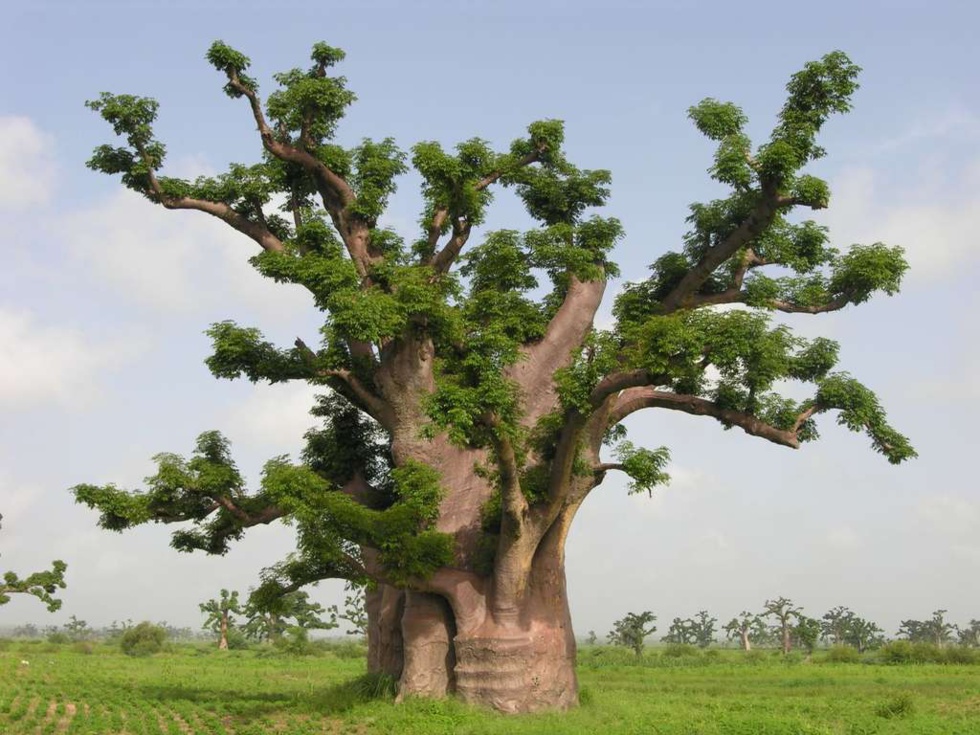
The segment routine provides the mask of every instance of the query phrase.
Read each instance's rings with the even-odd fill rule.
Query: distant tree
[[[800,648],[806,650],[808,654],[812,653],[820,637],[821,631],[821,621],[807,616],[800,613],[796,615],[795,621],[791,629],[791,636],[793,644]]]
[[[833,608],[822,616],[821,630],[821,634],[823,638],[833,645],[844,645],[846,640],[849,624],[854,615],[848,608],[842,606],[838,606]]]
[[[202,627],[218,634],[218,647],[223,650],[228,648],[228,632],[235,622],[233,616],[242,614],[242,607],[239,601],[239,591],[229,591],[222,588],[219,599],[212,599],[199,604],[200,609],[207,617]]]
[[[775,619],[774,631],[778,634],[783,654],[789,653],[792,646],[792,633],[793,623],[802,613],[802,609],[796,607],[792,601],[784,597],[780,597],[773,600],[767,600],[764,606],[765,610],[764,615]]]
[[[738,640],[743,650],[747,651],[751,650],[753,642],[758,643],[766,636],[767,628],[765,623],[760,615],[743,611],[737,616],[732,618],[723,628],[730,640]]]
[[[368,627],[368,617],[365,604],[365,586],[349,582],[345,586],[345,598],[342,610],[336,605],[332,605],[327,609],[331,616],[332,627],[338,627],[338,620],[347,623],[347,634],[366,638]]]
[[[657,617],[650,610],[639,614],[630,612],[623,618],[614,622],[614,627],[608,636],[609,641],[615,645],[620,645],[631,649],[639,657],[642,653],[645,638],[655,632],[657,627],[653,624]]]
[[[710,617],[706,610],[701,610],[692,618],[683,619],[679,618],[674,618],[666,635],[661,639],[665,642],[692,645],[696,645],[702,648],[707,648],[713,641],[716,628],[717,618]]]
[[[700,610],[693,618],[688,621],[694,638],[694,643],[701,648],[706,648],[711,645],[715,638],[717,618],[709,616],[707,610]]]
[[[694,632],[691,626],[691,620],[675,617],[672,621],[667,633],[660,639],[665,642],[676,644],[693,644],[695,640]]]
[[[941,609],[933,612],[932,618],[925,621],[911,619],[901,621],[898,634],[912,642],[919,642],[930,643],[941,648],[952,640],[957,631],[956,626],[949,623],[945,620],[946,609]]]
[[[958,639],[959,645],[967,647],[976,648],[980,647],[980,620],[975,619],[971,619],[969,623],[966,627],[960,627],[958,630]]]
[[[32,623],[29,623],[24,625],[16,627],[13,633],[15,638],[26,638],[31,639],[41,637],[41,632],[36,625]]]
[[[0,605],[8,604],[12,594],[24,594],[36,597],[44,603],[51,613],[61,608],[62,602],[54,597],[58,589],[65,589],[64,575],[68,567],[62,560],[54,560],[51,570],[33,573],[23,578],[12,571],[4,571],[0,585]]]
[[[63,627],[68,639],[74,642],[86,640],[94,636],[94,631],[85,620],[80,620],[73,614],[69,620]]]
[[[586,640],[586,644],[590,646],[594,646],[598,644],[598,637],[594,630],[589,630]]]
[[[271,597],[264,596],[260,588],[252,593],[243,611],[246,621],[242,628],[243,634],[254,640],[275,642],[281,639],[289,628],[296,627],[305,630],[334,628],[337,624],[322,618],[328,612],[322,605],[310,601],[307,591],[299,590]]]
[[[854,646],[860,652],[880,647],[885,641],[883,629],[875,623],[855,616],[850,622],[846,642],[850,645]]]

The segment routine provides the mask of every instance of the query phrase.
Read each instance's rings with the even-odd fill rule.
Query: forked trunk
[[[742,646],[744,651],[751,651],[751,643],[748,630],[744,630],[740,632]]]

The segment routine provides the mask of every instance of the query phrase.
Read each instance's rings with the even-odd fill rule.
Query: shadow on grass
[[[170,685],[143,685],[135,687],[143,700],[163,704],[171,704],[182,701],[187,702],[218,715],[230,716],[243,723],[277,714],[330,716],[347,712],[356,706],[378,700],[393,701],[398,684],[392,677],[375,674],[366,674],[344,682],[303,692],[250,692],[217,687]]]

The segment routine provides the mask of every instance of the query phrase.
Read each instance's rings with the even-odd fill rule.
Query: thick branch
[[[495,436],[494,445],[500,476],[500,483],[503,505],[503,521],[502,536],[513,537],[519,536],[528,510],[528,504],[520,485],[519,471],[513,445],[507,436]]]
[[[283,242],[271,232],[263,221],[255,222],[236,211],[228,203],[199,199],[186,196],[177,197],[165,195],[154,171],[151,167],[149,171],[150,194],[167,209],[184,209],[201,211],[220,219],[258,243],[264,250],[278,252],[283,250]],[[148,165],[149,161],[145,151],[141,149],[138,151]]]
[[[694,415],[711,416],[725,424],[739,426],[748,434],[761,437],[779,445],[795,448],[799,448],[798,426],[791,430],[779,429],[770,425],[753,415],[721,407],[711,401],[694,396],[661,391],[648,387],[637,387],[625,390],[617,397],[610,411],[608,421],[609,426],[615,425],[636,411],[648,408],[663,408],[680,411]],[[798,422],[801,427],[805,418]]]
[[[322,369],[315,372],[316,377],[333,379],[343,385],[339,391],[376,420],[384,426],[390,428],[394,421],[393,410],[389,403],[368,387],[354,374],[349,370],[341,368],[337,369]],[[300,350],[308,364],[312,365],[316,358],[316,353],[301,339],[297,338],[294,344]]]
[[[572,276],[563,303],[552,318],[542,339],[522,349],[522,358],[509,371],[509,376],[517,382],[523,394],[525,407],[524,424],[530,427],[543,415],[552,411],[557,403],[552,377],[557,370],[570,365],[577,351],[592,328],[594,316],[601,302],[606,284],[605,280],[583,282]]]
[[[822,304],[806,305],[795,304],[781,299],[773,299],[761,305],[786,313],[818,314],[831,312],[839,310],[851,303],[848,296],[843,295]],[[692,296],[684,304],[690,308],[714,305],[741,303],[747,303],[749,296],[747,292],[732,288],[720,293],[714,294]]]
[[[236,504],[232,499],[226,496],[218,496],[214,498],[217,505],[225,509],[245,527],[250,527],[256,525],[266,525],[286,514],[278,507],[270,505],[265,507],[256,513],[249,513]]]
[[[432,256],[431,263],[438,272],[446,272],[452,266],[469,237],[471,226],[468,222],[457,220],[454,224],[451,238],[441,251]],[[434,213],[428,231],[428,242],[430,250],[434,251],[449,213],[448,207],[439,207]],[[504,170],[496,170],[483,178],[474,185],[474,191],[479,192],[484,190],[500,179],[504,174]],[[538,160],[543,152],[547,149],[546,145],[541,145],[520,160],[515,168],[523,168]]]
[[[780,207],[791,205],[794,201],[763,190],[759,201],[743,222],[723,241],[717,245],[708,249],[699,262],[692,267],[670,293],[662,301],[663,314],[670,313],[688,305],[688,301],[718,267],[765,230],[772,222]]]
[[[234,90],[247,98],[264,146],[271,154],[282,160],[298,164],[310,173],[318,185],[328,211],[340,211],[355,199],[354,193],[346,181],[307,151],[276,139],[274,132],[266,121],[257,93],[250,87],[243,83],[234,69],[228,68],[226,72],[229,80],[229,84]]]

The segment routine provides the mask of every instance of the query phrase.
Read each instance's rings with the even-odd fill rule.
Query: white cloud
[[[0,121],[0,209],[19,210],[46,203],[51,197],[55,182],[56,169],[52,137],[42,132],[28,117],[14,116],[1,116]]]
[[[705,492],[717,487],[708,474],[700,470],[685,467],[671,463],[666,469],[671,479],[667,485],[654,488],[650,496],[645,492],[630,495],[631,506],[639,513],[651,516],[663,516],[670,511],[688,513],[695,507],[710,501],[704,497]]]
[[[0,404],[9,407],[25,407],[43,403],[77,405],[95,397],[98,374],[105,369],[116,368],[133,357],[142,347],[129,343],[94,343],[81,330],[40,324],[30,312],[0,308]]]
[[[262,277],[246,261],[259,250],[257,246],[243,235],[203,213],[166,210],[149,202],[133,192],[122,190],[92,208],[70,215],[60,229],[71,254],[84,266],[126,298],[142,306],[165,313],[192,313],[225,305],[232,314],[238,306],[278,321],[292,321],[313,311],[311,297],[301,287],[280,285]]]
[[[923,499],[916,508],[916,513],[921,520],[943,536],[952,539],[974,539],[980,535],[980,503],[951,495],[941,495]]]
[[[236,446],[243,445],[263,450],[262,457],[268,457],[283,453],[295,453],[302,448],[304,432],[316,424],[317,420],[309,414],[316,394],[325,391],[300,382],[256,386],[249,396],[232,409],[222,425],[230,427],[227,433]]]
[[[980,229],[980,198],[977,194],[980,177],[980,159],[964,167],[955,179],[931,176],[929,165],[921,165],[917,175],[901,179],[915,182],[915,187],[895,190],[894,181],[881,172],[866,166],[849,168],[832,181],[833,202],[821,219],[829,225],[833,241],[840,244],[883,242],[904,247],[911,269],[908,278],[912,280],[931,280],[948,275],[968,262],[980,259],[980,244],[976,234]]]

